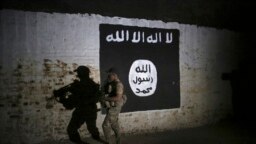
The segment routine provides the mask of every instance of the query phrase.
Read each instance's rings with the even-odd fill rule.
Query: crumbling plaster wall
[[[46,109],[46,98],[51,96],[52,91],[71,82],[75,79],[75,73],[72,72],[78,65],[85,65],[89,66],[92,72],[91,76],[96,82],[100,83],[99,52],[99,24],[103,23],[116,24],[155,28],[178,29],[180,32],[180,85],[181,107],[176,109],[172,109],[123,113],[120,116],[121,130],[123,134],[134,134],[139,133],[161,131],[169,129],[175,129],[199,126],[217,121],[232,113],[231,90],[229,82],[221,80],[221,73],[228,72],[237,67],[237,63],[239,54],[240,38],[237,33],[230,31],[206,27],[198,27],[194,25],[186,25],[173,22],[165,23],[161,21],[153,21],[142,19],[131,19],[115,17],[104,17],[99,15],[28,12],[9,10],[0,10],[0,109],[0,143],[37,143],[49,139],[59,140],[63,139],[67,139],[66,128],[72,113],[64,109],[61,105],[56,103],[52,109]],[[97,124],[102,135],[101,125],[104,117],[99,111],[98,115]],[[90,136],[85,125],[81,128],[82,137]]]

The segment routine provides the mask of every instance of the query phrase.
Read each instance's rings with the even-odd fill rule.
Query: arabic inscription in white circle
[[[155,65],[151,62],[152,61],[140,59],[142,60],[138,60],[134,61],[130,69],[129,74],[129,83],[132,90],[135,95],[140,97],[144,97],[148,96],[153,95],[156,89],[157,83],[157,71]]]

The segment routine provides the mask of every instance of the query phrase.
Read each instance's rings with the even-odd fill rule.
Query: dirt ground
[[[254,126],[246,124],[246,122],[240,123],[230,119],[226,119],[228,120],[223,120],[217,123],[199,127],[172,131],[168,131],[157,133],[144,134],[138,135],[126,135],[122,137],[122,144],[256,144],[256,140]],[[67,140],[63,140],[61,141],[47,141],[39,144],[72,144]],[[97,142],[90,138],[88,138],[83,140],[91,144],[101,144]]]

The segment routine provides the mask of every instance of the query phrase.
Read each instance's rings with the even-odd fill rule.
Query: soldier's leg
[[[85,121],[84,118],[83,118],[74,112],[72,115],[72,117],[68,125],[67,130],[69,137],[69,139],[73,142],[77,142],[75,143],[81,142],[81,140],[80,136],[78,132],[78,130],[84,122]]]
[[[110,142],[111,133],[111,129],[110,120],[109,110],[107,110],[107,113],[103,122],[102,126],[105,138],[108,143]]]
[[[111,126],[115,134],[116,140],[116,144],[120,144],[121,142],[121,136],[119,123],[118,118],[119,114],[121,110],[121,107],[117,106],[118,107],[113,107],[111,113],[110,111],[111,115],[111,120],[110,118],[111,122],[110,121],[111,125]]]
[[[87,128],[88,130],[91,134],[94,139],[99,139],[100,137],[99,138],[99,133],[98,129],[96,125],[97,113],[93,114],[95,113],[92,114],[88,116],[87,115],[86,122]]]

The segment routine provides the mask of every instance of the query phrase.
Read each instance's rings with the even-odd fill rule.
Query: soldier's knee
[[[103,122],[102,127],[104,129],[109,129],[111,127],[109,122]]]
[[[102,126],[106,126],[109,125],[109,119],[110,118],[106,117],[103,122],[102,125]]]
[[[98,128],[93,126],[87,126],[89,132],[94,133],[98,132]]]
[[[102,126],[102,128],[104,128],[108,127],[108,124],[107,123],[103,123]]]

